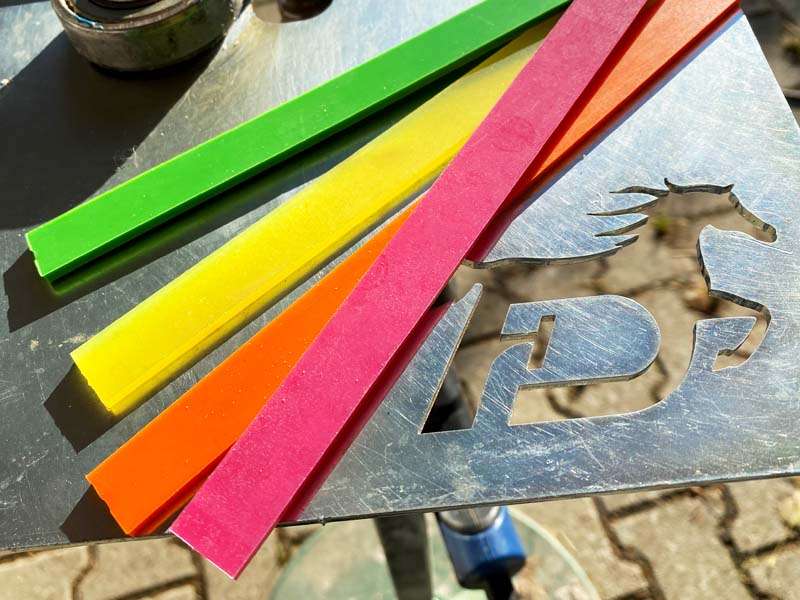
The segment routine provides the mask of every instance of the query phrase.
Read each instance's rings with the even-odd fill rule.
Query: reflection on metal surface
[[[657,405],[629,414],[509,426],[506,418],[482,419],[480,413],[472,429],[418,435],[419,424],[466,326],[465,316],[475,300],[468,295],[449,310],[303,515],[303,520],[331,519],[396,511],[514,502],[800,473],[800,365],[800,229],[800,132],[744,18],[737,18],[675,75],[553,183],[537,193],[489,254],[488,260],[575,260],[615,251],[620,240],[595,238],[603,218],[582,215],[617,212],[652,201],[643,196],[610,193],[635,187],[658,190],[666,179],[684,184],[713,184],[718,190],[732,185],[740,213],[776,233],[772,244],[744,234],[706,227],[699,238],[699,252],[712,294],[764,311],[771,321],[762,342],[749,359],[736,366],[714,370],[715,359],[740,345],[753,327],[753,318],[708,319],[697,322],[692,360],[683,382]],[[621,328],[606,332],[604,341],[578,345],[589,356],[631,334]],[[529,349],[510,350],[514,377],[531,378],[526,366]],[[492,393],[487,394],[479,411],[494,413]]]

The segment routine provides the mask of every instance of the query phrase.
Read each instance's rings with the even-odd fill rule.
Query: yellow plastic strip
[[[342,250],[436,176],[455,155],[529,59],[556,20],[552,18],[540,24],[450,86],[299,193],[107,327],[72,353],[72,358],[106,408],[114,414],[123,414],[170,380],[338,252]]]

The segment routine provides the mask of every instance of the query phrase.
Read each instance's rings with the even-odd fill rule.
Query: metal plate
[[[326,12],[308,21],[281,24],[261,22],[248,8],[217,52],[174,71],[146,76],[120,77],[94,69],[71,48],[47,2],[0,6],[0,79],[12,80],[0,88],[0,268],[4,276],[0,304],[0,548],[22,548],[121,536],[98,499],[87,495],[84,474],[187,389],[312,283],[306,283],[118,424],[103,412],[71,364],[68,352],[285,200],[297,189],[358,148],[433,92],[427,90],[318,148],[234,191],[64,282],[55,291],[37,277],[22,235],[28,228],[53,217],[91,195],[309,89],[479,2],[470,0],[430,3],[423,9],[416,0],[336,0]]]
[[[566,322],[582,333],[587,314],[599,319],[584,344],[566,334],[550,358],[549,375],[530,371],[525,358],[531,347],[515,347],[496,361],[494,381],[472,430],[420,435],[421,425],[479,297],[477,288],[449,309],[391,393],[303,515],[303,520],[324,520],[391,512],[510,502],[798,473],[800,464],[797,346],[800,342],[797,278],[796,190],[800,190],[800,133],[745,20],[739,17],[580,160],[533,198],[487,257],[489,262],[577,260],[612,253],[633,240],[623,232],[640,220],[628,212],[654,200],[651,196],[609,193],[632,186],[663,187],[663,177],[680,184],[732,185],[746,212],[776,230],[777,240],[769,245],[739,234],[705,230],[699,243],[714,292],[769,312],[771,324],[756,353],[736,368],[712,371],[717,352],[739,344],[753,323],[745,318],[700,321],[692,366],[681,386],[653,408],[630,415],[508,426],[505,412],[518,387],[633,376],[648,364],[658,339],[653,324],[635,308],[616,298],[598,298],[631,310],[604,313],[569,301],[544,307],[557,329]],[[265,25],[246,13],[215,57],[155,80],[113,78],[91,68],[75,55],[61,35],[27,38],[10,25],[7,11],[36,15],[43,32],[50,17],[39,3],[0,8],[0,78],[13,77],[0,92],[0,124],[5,135],[1,142],[3,194],[15,199],[0,206],[0,262],[4,271],[0,331],[0,548],[20,548],[119,537],[100,500],[88,492],[83,475],[271,318],[312,282],[307,282],[119,423],[102,413],[69,361],[70,350],[288,197],[296,189],[380,131],[420,97],[229,195],[51,290],[36,276],[21,233],[89,195],[251,116],[432,25],[475,2],[427,3],[424,12],[414,0],[387,3],[347,0],[308,23]],[[637,342],[626,359],[593,370],[592,343],[610,350],[610,337]],[[505,331],[520,338],[535,328],[535,306],[524,305]],[[568,356],[576,347],[586,360],[574,362]],[[311,38],[317,46],[311,55],[302,42]]]
[[[477,288],[451,307],[405,371],[400,380],[306,510],[304,519],[321,520],[389,512],[530,501],[621,491],[797,474],[800,470],[800,238],[800,131],[744,17],[738,17],[618,126],[545,189],[533,196],[487,257],[488,262],[520,260],[542,262],[585,260],[614,252],[632,239],[613,234],[642,220],[634,211],[662,196],[663,179],[724,194],[733,185],[732,198],[742,216],[774,234],[775,241],[767,244],[743,233],[706,227],[699,237],[700,258],[712,293],[767,314],[769,326],[756,351],[741,365],[714,370],[717,355],[735,350],[748,336],[756,320],[751,317],[709,319],[696,322],[693,358],[681,385],[655,406],[629,414],[509,426],[510,405],[521,386],[565,385],[638,371],[659,336],[635,311],[622,318],[616,297],[569,300],[511,306],[503,331],[517,337],[536,331],[541,316],[554,315],[553,333],[541,368],[530,369],[531,344],[520,343],[504,351],[493,363],[472,429],[420,434],[428,410],[479,297]],[[656,196],[611,193],[635,186],[651,188]],[[608,363],[609,354],[623,361],[619,364]]]

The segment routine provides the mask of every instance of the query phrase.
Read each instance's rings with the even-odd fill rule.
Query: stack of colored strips
[[[128,532],[148,531],[181,505],[233,442],[264,402],[277,387],[288,370],[287,364],[299,357],[399,226],[408,214],[408,210],[395,221],[235,354],[88,476]],[[698,4],[685,0],[661,4],[634,34],[635,38],[593,93],[591,100],[571,123],[554,148],[523,181],[527,184],[565,156],[675,59],[687,46],[698,39],[730,9],[733,1],[719,1]],[[188,450],[180,444],[181,432],[197,434],[192,425],[192,413],[197,416],[195,423],[203,422],[211,443],[191,453],[187,462],[177,450]],[[261,359],[268,365],[280,362],[280,352],[275,352],[275,343],[288,346],[281,368],[269,369],[262,381],[256,367]],[[300,315],[314,305],[318,307],[294,344],[288,342],[287,334],[300,326]],[[176,446],[170,447],[168,441],[170,430],[179,432]],[[167,457],[166,478],[159,474],[159,463]],[[230,406],[213,406],[218,403],[231,399]],[[164,485],[156,492],[151,493],[161,481]],[[178,463],[188,463],[183,470]]]
[[[321,299],[315,287],[307,296],[315,296],[314,300],[303,298],[278,319],[287,326],[270,325],[206,379],[167,410],[89,477],[127,533],[150,531],[175,508],[183,504],[192,484],[230,447],[335,310],[343,296],[332,304]],[[380,190],[401,199],[420,182],[434,176],[459,148],[530,57],[553,23],[549,21],[538,25],[469,73],[305,190],[299,198],[308,197],[321,205],[339,197],[344,202],[362,196],[369,187],[374,192],[365,198],[381,201]],[[175,295],[177,289],[192,290],[206,282],[204,268],[236,272],[235,258],[240,254],[221,249],[160,292],[161,296]],[[119,406],[107,402],[113,395],[105,394],[84,357],[123,356],[126,348],[102,336],[75,352],[76,362],[109,407]],[[338,276],[329,284],[319,284],[346,296],[370,264],[360,257],[380,240],[388,241],[386,230],[345,262],[363,262],[359,271],[344,284]],[[282,248],[265,244],[263,230],[280,231],[281,222],[268,214],[247,250],[264,252],[276,263]],[[144,307],[138,307],[124,319],[112,325],[111,330],[124,326],[131,344],[147,338],[146,348],[153,348],[153,341],[137,323]],[[159,318],[181,322],[181,315],[173,315],[162,300],[157,307]],[[220,307],[238,289],[218,289]],[[307,329],[317,322],[305,313],[312,305],[322,320],[312,329]],[[125,384],[126,368],[119,368],[117,381],[109,381],[109,385]],[[244,353],[252,357],[253,367],[243,367]],[[205,429],[201,445],[197,444],[197,427]],[[139,441],[143,435],[154,440],[150,446]],[[183,421],[190,414],[197,414],[197,422]],[[104,374],[102,363],[98,363],[98,375]],[[351,181],[363,181],[353,190]],[[460,119],[446,118],[453,114],[461,115]]]
[[[529,58],[552,24],[547,20],[445,90],[216,251],[72,352],[74,361],[106,408],[117,415],[131,409],[168,381],[355,240],[430,182],[456,153]]]

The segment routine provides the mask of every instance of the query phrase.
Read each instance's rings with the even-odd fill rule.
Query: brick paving
[[[800,483],[790,478],[698,488],[618,495],[527,505],[520,509],[539,522],[573,553],[604,599],[800,598]],[[670,196],[651,212],[651,224],[641,231],[640,241],[609,260],[558,267],[508,267],[475,273],[462,268],[455,288],[463,290],[475,280],[485,284],[485,297],[455,362],[465,396],[474,404],[478,400],[488,366],[500,347],[496,335],[509,302],[616,292],[635,298],[652,312],[662,327],[662,348],[652,369],[634,381],[563,390],[532,390],[521,393],[515,405],[513,420],[518,423],[624,412],[643,408],[664,397],[681,380],[689,360],[692,324],[699,318],[753,313],[729,303],[709,299],[698,271],[694,247],[700,227],[709,224],[756,233],[734,214],[724,199]],[[270,538],[236,584],[173,539],[156,539],[27,553],[0,555],[0,600],[252,600],[266,598],[285,565],[316,527],[280,530]],[[800,88],[800,72],[782,54],[783,26],[791,15],[800,16],[800,1],[754,0],[743,2],[783,88],[789,91]],[[753,349],[765,324],[762,319],[759,327],[728,365],[744,359]]]

